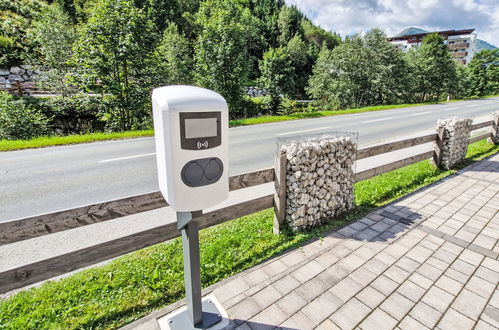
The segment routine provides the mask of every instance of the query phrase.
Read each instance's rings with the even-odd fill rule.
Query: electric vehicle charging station
[[[184,277],[186,292],[187,310],[173,317],[168,321],[170,329],[204,329],[214,326],[222,320],[221,314],[212,301],[201,301],[201,293],[198,224],[194,219],[201,215],[203,209],[216,205],[228,198],[228,109],[225,99],[216,92],[202,88],[190,86],[168,86],[153,89],[152,100],[159,187],[166,201],[177,213],[177,227],[182,233],[184,264]]]

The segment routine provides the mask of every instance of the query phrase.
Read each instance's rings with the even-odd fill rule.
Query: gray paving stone
[[[285,321],[289,317],[276,305],[272,305],[261,312],[252,318],[250,320],[249,324],[251,328],[255,330],[265,329],[273,329],[281,323]]]
[[[450,267],[460,272],[469,276],[474,272],[476,267],[462,260],[458,259]]]
[[[386,296],[390,295],[398,286],[398,285],[399,284],[394,281],[383,275],[381,275],[374,281],[371,284],[372,287],[382,293]]]
[[[323,281],[316,277],[308,281],[296,289],[296,292],[309,301],[311,301],[326,291],[330,289],[330,288],[329,284]]]
[[[446,270],[449,267],[450,263],[446,263],[436,258],[432,257],[430,257],[425,263],[430,265],[442,271]]]
[[[406,314],[411,310],[415,303],[396,292],[395,292],[386,299],[379,307],[386,312],[395,319],[399,321],[403,319]]]
[[[357,269],[349,276],[354,280],[354,281],[365,287],[367,285],[374,280],[377,276],[377,275],[373,273],[366,268],[365,267],[361,267]]]
[[[358,300],[372,309],[374,309],[386,299],[386,296],[381,293],[375,289],[369,286],[367,286],[355,296]]]
[[[483,266],[481,266],[476,270],[475,275],[495,285],[499,284],[499,273],[491,270]]]
[[[372,310],[357,299],[353,298],[347,302],[343,305],[335,312],[329,317],[338,327],[345,330],[350,329],[354,329]]]
[[[242,320],[244,321],[249,319],[261,311],[260,307],[254,299],[250,297],[248,297],[228,310],[228,314],[230,318],[235,319]]]
[[[219,301],[222,302],[226,301],[235,296],[240,294],[248,289],[249,289],[249,285],[244,281],[240,278],[238,278],[225,284],[213,291]]]
[[[339,258],[332,253],[323,253],[315,259],[318,262],[323,266],[327,268],[336,263],[339,259]]]
[[[451,307],[457,311],[476,321],[477,321],[486,303],[486,299],[485,299],[474,293],[468,290],[463,289],[454,301]]]
[[[291,267],[299,263],[304,260],[305,260],[305,257],[303,253],[298,250],[296,250],[292,252],[287,254],[280,259],[280,261],[284,263],[287,267]]]
[[[459,259],[464,261],[472,265],[477,266],[481,263],[484,257],[483,255],[479,254],[468,249],[466,249],[459,255]]]
[[[334,324],[331,320],[327,319],[325,321],[318,326],[315,330],[341,330],[338,326]]]
[[[443,272],[443,270],[439,269],[436,268],[430,265],[425,263],[417,270],[417,273],[431,280],[432,281],[436,281],[438,278]]]
[[[373,273],[378,275],[383,273],[389,266],[385,263],[381,261],[378,259],[373,258],[364,264],[365,269],[366,268]]]
[[[455,297],[451,294],[433,285],[428,291],[421,300],[438,311],[444,313]]]
[[[349,277],[347,277],[331,288],[328,292],[329,292],[343,301],[347,301],[348,300],[357,294],[362,288],[362,286]]]
[[[427,327],[432,329],[436,325],[440,318],[442,314],[433,308],[424,303],[420,301],[414,307],[409,314],[413,318]]]
[[[389,268],[384,272],[384,276],[385,276],[397,283],[400,284],[406,280],[410,275],[410,273],[394,265]]]
[[[262,309],[264,309],[270,305],[274,303],[282,297],[283,295],[272,286],[268,286],[263,289],[252,296],[252,297],[257,303],[260,307]]]
[[[392,329],[396,327],[397,321],[392,317],[385,312],[380,309],[376,309],[360,324],[360,328],[364,330],[371,330],[388,329]]]
[[[467,284],[466,282],[465,288],[476,294],[477,294],[484,298],[488,300],[494,291],[495,287],[495,285],[490,283],[487,281],[480,278],[476,276],[472,276],[470,279]]]
[[[294,291],[291,292],[285,296],[276,303],[283,312],[290,316],[297,312],[298,311],[308,303],[308,301],[304,299],[301,295]]]
[[[412,301],[415,302],[419,301],[424,294],[425,294],[426,290],[409,280],[407,280],[395,291],[401,294]]]
[[[482,320],[479,320],[476,324],[474,329],[477,330],[497,330],[497,327],[495,327],[486,322]]]
[[[301,283],[291,275],[287,275],[272,284],[273,287],[283,296],[287,294],[299,286]]]
[[[442,275],[435,284],[438,287],[455,296],[457,296],[457,295],[463,287],[462,283],[451,278],[445,275]]]
[[[445,272],[444,274],[461,283],[464,284],[467,282],[470,276],[460,272],[454,269],[450,268],[448,268]]]
[[[269,263],[262,267],[262,270],[266,272],[269,276],[274,276],[278,274],[287,270],[289,268],[283,262],[279,260],[272,261],[274,262]]]
[[[326,268],[316,261],[313,260],[299,268],[290,274],[295,278],[302,283],[304,283],[314,277],[321,272]]]
[[[491,258],[485,257],[482,263],[482,266],[486,267],[494,271],[499,273],[499,261]]]
[[[286,330],[293,330],[300,329],[307,330],[312,329],[315,327],[311,320],[306,316],[303,312],[299,311],[292,316],[287,320],[280,325],[280,328]]]
[[[467,317],[451,308],[444,314],[437,327],[444,329],[467,330],[473,329],[475,322]]]
[[[262,268],[259,268],[254,271],[249,273],[242,277],[242,278],[248,285],[250,287],[260,284],[269,278],[270,278],[270,275],[265,272]]]
[[[356,235],[352,236],[359,240],[364,241],[370,241],[380,234],[380,233],[376,231],[369,228],[368,228],[358,232]]]
[[[421,264],[411,259],[404,256],[405,257],[400,258],[395,264],[397,266],[406,271],[411,273],[415,271],[420,265]]]
[[[316,326],[323,322],[330,315],[343,305],[344,301],[330,292],[326,292],[317,298],[302,309],[303,313],[311,320],[314,326]]]
[[[494,308],[490,306],[486,306],[481,316],[479,317],[482,319],[486,322],[499,329],[499,309]]]
[[[423,330],[430,329],[421,323],[415,320],[415,319],[408,315],[399,323],[398,327],[403,330]]]

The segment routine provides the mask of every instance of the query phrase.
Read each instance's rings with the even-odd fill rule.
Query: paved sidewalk
[[[499,329],[499,212],[499,154],[461,171],[454,175],[374,212],[352,224],[298,249],[277,257],[207,289],[203,293],[213,292],[227,311],[231,320],[230,329],[272,329],[276,327],[287,329],[394,329],[424,329],[429,328],[452,329]],[[126,328],[153,329],[157,327],[155,319],[177,308],[183,302],[179,302],[132,324]]]

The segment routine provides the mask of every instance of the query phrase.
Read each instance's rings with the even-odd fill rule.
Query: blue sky
[[[421,28],[429,31],[455,29],[475,28],[479,38],[499,47],[499,0],[285,0],[288,4],[296,6],[317,24],[329,30],[337,32],[343,37],[347,35],[364,32],[376,27],[383,29],[390,36],[396,34],[405,28],[412,26]]]

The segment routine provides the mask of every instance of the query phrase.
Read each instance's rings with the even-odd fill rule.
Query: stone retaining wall
[[[19,87],[24,94],[29,94],[37,89],[36,82],[41,80],[46,79],[41,73],[40,71],[36,70],[31,66],[27,65],[22,65],[20,66],[0,69],[0,90],[12,91],[16,93]]]
[[[465,158],[467,150],[470,131],[472,124],[472,119],[451,118],[453,119],[439,120],[437,124],[437,130],[444,127],[444,132],[443,147],[442,147],[440,167],[447,169],[453,168],[454,166]]]
[[[260,97],[265,96],[269,93],[268,92],[266,89],[257,87],[247,87],[246,90],[246,94],[251,97]]]
[[[357,147],[356,137],[348,136],[333,136],[329,135],[315,138],[300,142],[283,143],[280,147],[280,152],[285,153],[287,161],[286,184],[287,193],[286,206],[286,221],[293,230],[305,229],[317,226],[329,219],[353,208],[354,204],[354,172],[353,165],[355,160]]]

